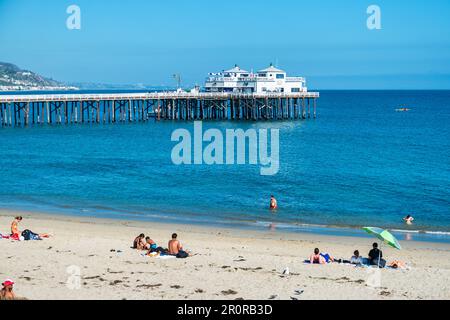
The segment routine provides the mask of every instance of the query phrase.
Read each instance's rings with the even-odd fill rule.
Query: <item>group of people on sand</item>
[[[147,255],[154,256],[158,255],[165,256],[174,256],[178,258],[187,258],[190,254],[189,252],[183,249],[183,247],[178,239],[178,235],[175,233],[173,233],[171,239],[168,243],[168,248],[163,248],[157,245],[155,241],[148,236],[147,237],[143,234],[141,234],[134,239],[133,244],[133,249],[139,250],[147,252]]]
[[[319,248],[315,248],[313,253],[307,261],[312,264],[325,264],[333,262],[351,264],[359,266],[377,266],[383,269],[386,265],[386,260],[383,259],[383,255],[382,251],[378,247],[378,243],[373,243],[372,248],[369,252],[367,258],[360,256],[359,250],[355,250],[352,257],[348,260],[340,259],[336,259],[327,253],[322,253]],[[396,268],[404,268],[406,263],[396,260],[389,264],[389,267]]]
[[[41,240],[44,238],[49,238],[50,236],[49,234],[45,233],[40,233],[40,234],[32,232],[31,230],[27,229],[20,231],[19,227],[19,223],[22,222],[23,218],[22,216],[16,216],[12,222],[10,228],[10,235],[1,235],[0,233],[0,238],[15,240],[20,241],[27,240],[25,241],[32,240]]]

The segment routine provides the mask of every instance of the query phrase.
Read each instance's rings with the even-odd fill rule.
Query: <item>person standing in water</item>
[[[406,222],[404,223],[411,225],[414,220],[414,218],[410,215],[408,215],[404,218],[402,219]]]
[[[278,208],[277,201],[273,195],[271,195],[270,202],[270,209],[272,210],[276,210]]]

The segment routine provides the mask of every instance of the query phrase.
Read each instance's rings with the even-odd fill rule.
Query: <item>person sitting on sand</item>
[[[133,249],[141,250],[145,250],[146,248],[146,244],[144,240],[145,239],[145,235],[143,234],[141,234],[135,238],[133,242]]]
[[[175,233],[172,234],[172,238],[168,243],[168,254],[173,255],[178,257],[176,258],[185,258],[189,256],[189,253],[183,250],[183,248],[181,244],[177,239],[177,234]]]
[[[406,225],[407,224],[411,225],[414,220],[414,219],[411,215],[407,215],[407,216],[402,219],[405,221]]]
[[[368,264],[368,260],[367,259],[360,256],[359,250],[355,250],[354,253],[355,254],[351,257],[350,262],[351,264],[360,265],[364,265]]]
[[[277,203],[277,201],[273,195],[271,195],[270,202],[270,209],[272,210],[276,210],[278,208]]]
[[[8,279],[6,279],[2,284],[2,288],[0,291],[0,300],[15,300],[16,298],[16,296],[13,290],[13,287],[14,283],[12,280]]]
[[[162,252],[166,251],[161,247],[158,247],[158,246],[155,241],[154,241],[149,237],[147,236],[145,239],[145,249],[149,250],[148,254],[155,252]]]
[[[311,264],[325,264],[329,262],[333,262],[334,260],[333,256],[332,258],[328,253],[321,253],[319,249],[315,247],[314,252],[310,257],[310,259],[309,259]]]
[[[19,230],[18,225],[22,220],[23,219],[22,216],[16,216],[11,224],[11,237],[19,239],[20,235],[21,234]]]
[[[386,264],[386,262],[383,258],[382,260],[383,255],[381,250],[378,249],[378,245],[377,243],[373,243],[373,249],[371,249],[368,255],[369,257],[369,264],[372,265],[379,265],[379,267],[384,268]]]

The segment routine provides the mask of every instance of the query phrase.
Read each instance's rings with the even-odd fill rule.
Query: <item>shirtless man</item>
[[[181,249],[182,251],[182,246],[180,242],[177,239],[177,234],[175,233],[173,234],[172,235],[172,241],[171,239],[168,243],[168,246],[169,254],[174,255],[178,254]]]
[[[272,210],[276,210],[278,206],[277,205],[277,201],[273,195],[271,195],[270,202],[270,209]]]
[[[3,288],[0,291],[0,300],[12,300],[16,299],[16,296],[14,292],[13,291],[13,287],[14,283],[12,280],[8,279],[6,279],[2,284]]]
[[[320,251],[317,247],[314,251],[314,255],[313,253],[310,257],[310,263],[313,264],[326,264],[326,261],[324,257],[320,254]]]
[[[183,250],[183,248],[181,244],[177,239],[177,234],[175,233],[172,234],[172,238],[168,243],[168,251],[170,255],[176,255],[177,257],[180,255],[184,257],[189,255],[189,253]]]

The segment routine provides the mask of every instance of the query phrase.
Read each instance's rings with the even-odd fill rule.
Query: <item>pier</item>
[[[213,92],[155,92],[153,93],[95,94],[82,94],[6,95],[0,95],[0,112],[1,126],[23,126],[47,124],[105,123],[158,121],[167,120],[182,120],[186,121],[201,120],[290,120],[316,118],[316,101],[319,96],[319,92],[277,93],[235,93]]]

